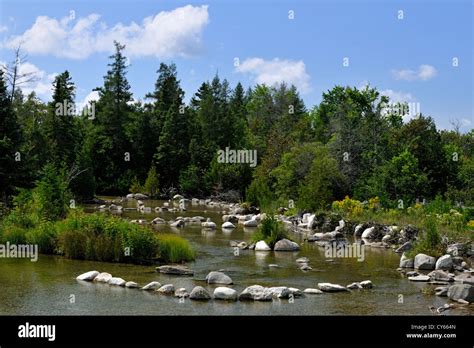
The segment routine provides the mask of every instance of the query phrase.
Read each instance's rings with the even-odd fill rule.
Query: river
[[[221,230],[221,211],[203,206],[189,206],[187,212],[171,213],[150,213],[142,214],[135,211],[124,211],[122,216],[133,219],[140,218],[150,221],[157,215],[168,220],[177,216],[202,216],[211,218],[219,227],[214,231],[203,230],[198,226],[190,226],[180,229],[172,229],[168,226],[159,226],[159,231],[176,233],[189,240],[197,251],[196,261],[186,264],[195,271],[194,277],[183,277],[160,274],[155,271],[154,266],[145,266],[72,260],[57,256],[41,255],[36,263],[25,259],[0,259],[0,315],[7,315],[423,315],[430,314],[430,306],[440,307],[447,302],[447,298],[423,294],[420,290],[428,284],[410,282],[397,271],[399,255],[390,250],[375,248],[366,248],[364,262],[359,262],[354,258],[326,259],[323,248],[305,242],[299,252],[257,252],[250,250],[241,250],[237,256],[229,244],[231,240],[249,240],[253,231],[239,227],[229,233]],[[158,281],[162,284],[173,283],[176,288],[183,287],[190,292],[194,286],[200,285],[212,292],[216,286],[206,284],[205,277],[209,271],[224,270],[233,280],[233,288],[240,292],[247,286],[258,284],[265,286],[287,286],[301,289],[316,288],[318,282],[327,282],[345,285],[358,281],[370,279],[374,285],[373,289],[338,293],[326,293],[318,295],[309,295],[291,300],[274,300],[270,302],[232,302],[216,301],[202,302],[165,296],[155,293],[100,284],[76,281],[75,276],[90,270],[96,270],[136,282],[142,286],[152,281]],[[312,270],[304,272],[299,269],[295,260],[300,257],[309,257]],[[442,313],[448,315],[472,315],[474,311],[465,306]],[[145,201],[146,206],[162,206],[163,201]],[[302,243],[302,235],[292,232],[291,239]],[[270,268],[268,264],[278,264],[278,268]],[[134,200],[127,205],[135,206]]]

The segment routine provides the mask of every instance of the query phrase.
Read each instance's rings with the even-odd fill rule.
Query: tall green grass
[[[71,211],[65,219],[57,221],[37,220],[33,217],[25,215],[21,217],[14,213],[0,223],[0,242],[7,242],[18,244],[37,244],[40,253],[61,255],[71,259],[91,260],[107,262],[142,263],[148,263],[159,260],[165,262],[182,262],[194,259],[195,254],[187,240],[175,235],[159,235],[147,226],[137,225],[120,218],[99,213],[86,214],[79,210]]]
[[[185,261],[191,261],[195,259],[195,252],[188,241],[176,235],[170,234],[159,234],[157,235],[159,242],[159,252],[160,258],[169,262],[177,263]]]
[[[413,247],[407,254],[408,257],[412,258],[421,253],[429,255],[435,257],[439,257],[444,254],[445,246],[442,242],[442,239],[438,231],[436,222],[434,218],[431,218],[426,221],[425,228],[422,233],[415,242]]]

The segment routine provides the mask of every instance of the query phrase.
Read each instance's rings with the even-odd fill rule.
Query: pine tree
[[[97,188],[100,193],[122,193],[128,190],[132,177],[129,169],[134,165],[138,165],[130,155],[131,146],[126,135],[126,128],[130,118],[132,96],[126,76],[127,71],[126,58],[123,54],[124,46],[115,41],[115,54],[109,57],[112,61],[109,65],[110,69],[104,77],[104,86],[97,89],[99,93],[99,99],[95,105],[96,115],[94,121],[95,125],[87,135],[90,139],[86,141],[94,167],[94,175],[97,181]]]
[[[56,76],[53,85],[53,95],[43,129],[48,145],[49,158],[51,162],[59,165],[63,164],[70,168],[75,161],[76,153],[76,143],[77,135],[73,123],[75,115],[74,99],[75,97],[75,87],[67,70]]]
[[[147,194],[151,197],[154,198],[158,195],[159,191],[159,183],[157,174],[155,166],[152,166],[148,172],[148,175],[144,185],[144,189]]]
[[[8,197],[13,193],[18,180],[16,175],[20,169],[19,166],[20,162],[15,160],[15,153],[19,152],[19,148],[21,140],[21,136],[20,127],[11,104],[11,99],[8,94],[6,85],[4,79],[4,73],[0,68],[0,198],[4,203],[8,203]]]
[[[189,158],[188,150],[189,144],[189,128],[188,109],[184,107],[183,102],[184,93],[177,78],[176,68],[174,64],[168,65],[162,63],[158,71],[159,75],[155,87],[155,92],[147,96],[154,99],[154,103],[152,108],[154,116],[154,122],[160,130],[158,144],[154,158],[158,172],[159,179],[163,188],[178,187],[180,172],[184,169],[188,162]]]

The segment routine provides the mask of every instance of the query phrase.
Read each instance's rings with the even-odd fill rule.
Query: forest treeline
[[[52,99],[45,104],[33,92],[25,96],[19,87],[12,93],[2,70],[0,77],[0,193],[3,203],[11,204],[11,198],[22,188],[32,188],[45,173],[64,176],[74,199],[78,201],[90,199],[96,194],[124,195],[129,192],[144,192],[154,196],[167,195],[177,192],[199,197],[214,196],[226,200],[241,200],[261,206],[276,202],[286,207],[292,199],[298,208],[306,210],[325,209],[334,201],[349,195],[361,201],[378,196],[383,206],[399,206],[401,201],[407,206],[417,200],[430,200],[437,196],[454,204],[472,205],[474,194],[474,130],[464,133],[437,129],[432,118],[420,114],[404,124],[400,110],[407,106],[399,104],[387,110],[390,100],[372,87],[361,89],[337,86],[324,93],[320,104],[307,109],[296,88],[282,84],[273,87],[257,85],[247,90],[239,83],[234,87],[217,75],[210,81],[204,82],[186,105],[175,64],[160,64],[154,89],[147,94],[144,102],[134,101],[130,84],[127,80],[127,67],[124,47],[117,42],[102,86],[97,89],[99,98],[93,106],[93,113],[78,114],[59,107],[75,103],[75,86],[68,70],[57,75],[52,86]],[[219,163],[217,152],[226,148],[257,150],[258,164],[254,169],[249,164]]]

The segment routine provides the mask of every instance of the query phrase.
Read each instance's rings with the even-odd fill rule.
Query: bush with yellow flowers
[[[334,201],[332,204],[332,209],[337,212],[348,215],[353,217],[362,214],[364,209],[362,202],[358,201],[359,200],[352,199],[348,196],[344,196],[346,197],[343,200],[339,201]]]

